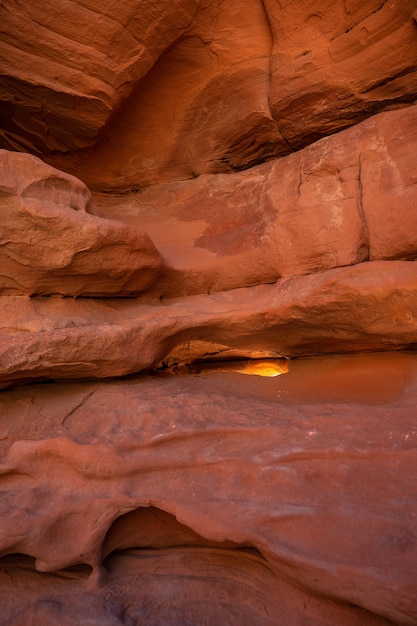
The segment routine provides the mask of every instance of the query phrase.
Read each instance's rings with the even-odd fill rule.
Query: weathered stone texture
[[[65,625],[101,626],[225,624],[236,626],[414,626],[417,622],[416,520],[417,516],[417,166],[417,0],[200,0],[99,2],[95,0],[5,0],[0,11],[0,626]]]
[[[413,527],[415,500],[409,497],[417,480],[415,409],[417,386],[416,355],[386,354],[316,359],[313,378],[308,360],[290,362],[288,374],[272,379],[214,372],[192,377],[143,378],[117,382],[30,387],[2,392],[2,450],[3,520],[0,547],[3,554],[21,552],[35,558],[37,571],[49,572],[84,562],[94,568],[93,578],[101,589],[88,593],[80,584],[86,572],[63,573],[44,588],[33,572],[15,569],[19,562],[4,565],[16,577],[17,590],[8,583],[0,589],[2,604],[12,616],[30,615],[29,604],[52,624],[60,613],[78,618],[80,607],[72,610],[68,597],[78,580],[80,602],[95,625],[98,617],[91,614],[90,601],[96,602],[99,617],[107,605],[102,596],[107,593],[116,614],[110,624],[126,623],[126,609],[144,619],[150,602],[154,607],[155,621],[181,624],[195,602],[213,623],[219,613],[236,623],[259,619],[261,624],[273,624],[282,610],[291,623],[333,624],[336,616],[339,624],[381,623],[376,615],[401,624],[414,624],[417,611],[415,590],[417,554]],[[130,545],[142,550],[113,557],[103,563],[109,573],[100,569],[109,548],[125,548]],[[222,602],[211,609],[204,590],[208,587]],[[240,546],[258,550],[253,557],[237,551]],[[243,617],[236,606],[243,601],[250,617]],[[250,570],[254,574],[249,595],[246,591]],[[134,579],[130,578],[129,561],[136,564]],[[186,554],[178,547],[200,545]],[[311,606],[307,610],[306,591],[312,592]],[[293,581],[298,586],[287,594],[286,586]],[[165,513],[145,511],[149,505]],[[323,597],[337,599],[339,603],[321,601]],[[132,511],[131,523],[121,517]]]
[[[82,182],[49,166],[33,156],[0,150],[0,207],[2,218],[2,226],[0,236],[0,260],[1,266],[0,295],[26,294],[31,295],[104,296],[114,295],[123,296],[137,294],[147,289],[161,272],[163,261],[146,233],[136,228],[131,228],[117,221],[98,218],[88,213],[91,208],[91,194]]]

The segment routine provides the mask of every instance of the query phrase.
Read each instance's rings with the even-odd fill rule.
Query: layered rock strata
[[[382,114],[352,128],[320,141],[295,154],[257,166],[249,171],[234,174],[202,176],[196,180],[153,186],[138,194],[124,196],[95,194],[93,203],[89,190],[77,179],[48,166],[34,157],[4,151],[0,152],[2,184],[3,244],[3,268],[0,289],[2,294],[132,296],[145,292],[154,296],[172,297],[225,290],[275,281],[283,277],[312,273],[371,260],[413,260],[417,255],[417,226],[415,212],[417,174],[411,157],[417,147],[412,130],[417,122],[417,106]]]
[[[0,548],[3,555],[18,552],[34,558],[37,571],[57,573],[46,589],[29,564],[4,560],[1,593],[4,614],[20,624],[32,614],[51,623],[60,617],[78,619],[84,605],[92,623],[98,623],[90,602],[101,617],[107,606],[109,624],[130,623],[134,616],[143,624],[152,605],[153,623],[182,623],[207,611],[212,624],[220,614],[232,622],[274,624],[282,610],[291,624],[358,624],[416,623],[415,587],[417,558],[414,537],[417,432],[415,421],[417,362],[415,354],[383,354],[291,361],[288,373],[273,380],[215,371],[195,376],[132,379],[128,381],[30,387],[2,392],[1,430],[3,503]],[[88,582],[99,586],[90,592],[81,585],[88,571],[57,572],[79,563],[94,568]],[[73,613],[67,599],[76,585],[80,604]],[[134,547],[143,550],[106,559],[107,553]],[[206,589],[215,605],[207,607]],[[101,598],[110,593],[110,608]],[[296,583],[287,597],[287,586]]]
[[[291,357],[310,354],[412,348],[417,345],[417,265],[412,262],[374,262],[308,276],[285,279],[274,285],[265,285],[207,296],[196,296],[160,304],[135,301],[93,301],[81,299],[0,297],[0,318],[3,330],[0,348],[0,385],[19,380],[88,377],[99,378],[124,375],[149,369],[161,363],[190,362],[205,356],[226,356],[230,350],[240,350],[249,355],[253,352],[262,354]]]
[[[417,6],[415,0],[399,2],[367,1],[296,0],[290,3],[275,3],[270,0],[239,0],[233,4],[220,0],[178,0],[157,5],[147,0],[130,0],[122,5],[88,0],[81,3],[66,1],[57,9],[52,1],[37,7],[31,3],[4,2],[1,11],[3,33],[0,48],[2,72],[1,89],[3,105],[1,147],[48,154],[55,164],[73,173],[97,189],[109,188],[130,189],[169,179],[187,178],[204,173],[244,169],[272,156],[283,155],[389,107],[415,102],[417,95],[417,28],[414,16]]]
[[[414,208],[417,200],[417,174],[414,159],[417,143],[414,131],[417,124],[417,106],[378,115],[352,128],[317,142],[292,155],[263,164],[241,173],[202,176],[195,180],[152,186],[140,193],[121,196],[96,194],[93,210],[103,217],[117,219],[147,231],[168,264],[166,279],[160,281],[159,294],[173,296],[206,291],[217,291],[274,281],[282,277],[312,273],[369,260],[393,259],[412,260],[417,256],[417,220]]]
[[[314,626],[411,626],[417,623],[416,517],[417,447],[417,248],[415,140],[417,117],[417,1],[360,1],[178,0],[174,2],[70,0],[38,6],[26,1],[1,3],[0,71],[0,519],[0,625],[52,625],[212,624]]]

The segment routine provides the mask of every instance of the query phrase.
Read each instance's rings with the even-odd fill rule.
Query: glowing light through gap
[[[233,367],[233,371],[243,374],[260,376],[265,377],[275,377],[283,374],[288,373],[288,363],[284,361],[279,361],[263,360],[265,361],[255,360],[241,365]]]
[[[272,359],[267,357],[263,359],[258,358],[232,361],[228,360],[209,360],[191,363],[180,363],[169,367],[161,368],[156,368],[153,372],[159,372],[170,375],[176,375],[180,374],[185,375],[189,374],[206,375],[226,372],[265,377],[275,377],[289,372],[289,361],[282,358],[278,358]]]

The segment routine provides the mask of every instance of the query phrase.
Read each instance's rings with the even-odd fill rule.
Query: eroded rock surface
[[[158,7],[148,0],[130,0],[120,5],[89,0],[81,3],[65,2],[58,11],[52,2],[38,7],[29,2],[4,2],[1,11],[3,30],[1,46],[3,118],[2,147],[48,153],[55,164],[73,172],[94,188],[134,189],[157,181],[188,178],[207,172],[231,171],[245,168],[273,156],[285,154],[391,106],[414,102],[417,97],[417,28],[414,17],[416,0],[402,2],[297,0],[288,4],[269,1],[182,0],[158,2]],[[69,153],[63,159],[57,152]],[[84,152],[79,149],[95,145]]]
[[[100,378],[124,375],[152,368],[162,361],[173,362],[184,360],[190,362],[209,353],[213,357],[232,349],[291,357],[309,354],[411,348],[417,345],[417,264],[413,262],[385,262],[381,261],[328,271],[320,274],[284,279],[274,284],[203,296],[197,296],[159,303],[114,300],[94,301],[80,299],[0,297],[0,318],[3,329],[3,336],[0,343],[0,385],[19,380],[88,377]]]
[[[31,295],[103,296],[116,295],[120,296],[133,295],[143,292],[153,283],[163,267],[163,262],[148,235],[137,228],[131,228],[117,221],[99,218],[88,213],[91,208],[91,194],[82,182],[49,166],[33,156],[0,150],[0,206],[2,225],[0,236],[0,260],[1,266],[0,295],[26,294]]]
[[[0,6],[0,212],[0,626],[53,625],[216,624],[284,626],[412,626],[417,623],[416,487],[417,481],[417,236],[416,199],[417,1],[200,0],[101,2],[86,0],[36,3],[8,0]]]
[[[413,497],[417,476],[415,408],[417,388],[417,362],[415,354],[388,354],[335,357],[290,362],[288,374],[271,379],[215,371],[193,376],[131,379],[125,382],[95,383],[30,387],[1,393],[2,515],[1,554],[20,552],[35,558],[38,571],[56,571],[79,563],[92,566],[102,588],[92,595],[99,604],[105,588],[112,594],[129,574],[129,567],[115,579],[114,568],[125,559],[134,559],[136,574],[159,576],[162,569],[172,580],[157,591],[152,583],[133,591],[130,579],[115,610],[120,615],[128,589],[130,610],[144,611],[148,603],[156,602],[158,619],[180,624],[183,618],[169,601],[178,572],[170,569],[175,562],[187,576],[195,576],[195,567],[202,569],[195,587],[183,589],[181,607],[202,595],[207,584],[217,590],[224,575],[223,606],[211,609],[233,615],[253,563],[255,579],[248,599],[250,617],[258,606],[260,623],[275,624],[281,604],[292,624],[303,623],[305,592],[337,600],[336,607],[313,598],[307,623],[335,624],[356,624],[361,612],[348,606],[354,605],[396,623],[414,624],[417,616],[415,530],[416,501]],[[42,603],[50,621],[78,579],[82,603],[87,602],[88,593],[75,574],[64,574],[48,591],[39,587],[39,577],[6,561],[3,567],[16,576],[17,588],[3,587],[4,600],[12,615],[18,615],[9,594],[20,593],[28,604],[36,597],[36,611]],[[147,547],[149,552],[121,556],[102,562],[110,550]],[[282,591],[291,580],[306,590],[285,596]],[[265,561],[235,551],[244,548],[256,548]],[[200,546],[200,551],[176,552],[174,546]],[[31,576],[31,589],[25,590],[24,578]],[[232,571],[223,570],[224,559],[231,562]],[[155,507],[149,518],[141,507]],[[110,568],[110,583],[100,567]],[[123,517],[130,511],[137,511],[129,522]],[[380,623],[370,614],[369,624]]]
[[[414,102],[417,76],[415,61],[417,51],[417,29],[415,21],[416,1],[409,0],[400,3],[381,0],[348,0],[344,2],[298,0],[277,4],[271,0],[264,0],[274,35],[274,44],[271,57],[271,109],[283,132],[295,148],[340,128],[387,107],[406,101]]]
[[[417,124],[417,106],[378,115],[354,127],[317,142],[295,154],[260,165],[245,172],[202,176],[195,180],[152,186],[141,193],[122,196],[95,194],[96,205],[92,210],[105,217],[118,219],[148,232],[168,264],[167,271],[156,286],[158,295],[171,296],[228,289],[275,281],[280,277],[311,273],[370,260],[389,259],[414,259],[417,255],[417,214],[414,208],[417,201],[417,173],[414,156],[417,146],[414,130]]]
[[[3,2],[1,8],[2,36],[0,48],[0,58],[2,67],[1,96],[5,126],[2,133],[4,146],[12,149],[21,148],[39,152],[75,150],[95,143],[100,130],[113,112],[131,91],[135,83],[146,75],[161,53],[182,34],[192,19],[198,5],[196,0],[185,0],[159,2],[157,7],[149,0],[129,0],[122,5],[91,0],[80,2],[65,1],[58,6],[53,1],[37,5],[30,2]]]
[[[88,569],[80,568],[48,574],[48,589],[44,584],[45,576],[34,571],[33,564],[25,558],[3,559],[0,566],[2,612],[9,625],[23,626],[34,620],[47,624],[60,624],[71,626],[75,624],[117,626],[125,624],[145,624],[155,626],[168,623],[176,626],[198,623],[202,618],[209,624],[221,623],[227,615],[227,623],[233,626],[276,626],[277,614],[285,623],[304,626],[307,612],[310,625],[332,626],[336,618],[338,625],[355,626],[361,622],[374,626],[391,626],[392,622],[359,608],[321,600],[289,584],[286,580],[275,575],[263,560],[242,551],[227,552],[210,548],[178,548],[174,550],[131,550],[113,555],[106,560],[106,586],[92,590],[86,583]],[[20,602],[16,606],[17,593]]]

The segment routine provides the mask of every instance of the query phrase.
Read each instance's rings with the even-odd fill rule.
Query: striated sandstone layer
[[[196,576],[183,559],[206,555],[207,565],[201,564],[202,581],[196,581],[195,592],[182,584],[179,603],[193,602],[193,592],[203,600],[205,581],[212,567],[217,586],[225,575],[224,601],[229,604],[236,593],[229,585],[237,585],[239,595],[244,592],[248,558],[235,548],[255,548],[265,561],[256,559],[254,571],[266,577],[269,591],[263,596],[261,580],[252,580],[253,595],[246,600],[251,607],[261,602],[261,623],[273,624],[281,603],[292,618],[291,624],[301,623],[303,593],[333,600],[329,605],[314,599],[309,615],[312,623],[334,624],[333,601],[341,624],[355,624],[356,606],[371,612],[369,623],[374,624],[372,614],[403,624],[414,624],[417,617],[415,532],[417,468],[415,410],[417,387],[417,362],[415,354],[388,354],[336,357],[291,362],[288,373],[273,380],[215,371],[192,376],[132,379],[126,382],[96,383],[31,387],[3,392],[1,424],[3,519],[0,547],[2,555],[19,552],[34,558],[37,571],[50,572],[78,564],[90,565],[99,585],[114,587],[113,569],[118,560],[102,561],[110,551],[132,547],[154,549],[149,556],[137,554],[137,575],[153,570],[147,558],[155,559],[158,570],[177,558],[189,576]],[[4,570],[12,565],[18,588],[3,587],[2,601],[13,618],[24,610],[14,594],[23,595],[23,603],[33,602],[34,588],[43,589],[34,573],[28,590],[19,580],[30,575],[6,559]],[[173,581],[157,590],[144,586],[136,593],[128,580],[129,606],[147,607],[149,595],[158,606],[160,621],[177,575],[173,570]],[[61,608],[59,586],[35,594],[37,605],[51,620]],[[76,572],[62,575],[63,600],[77,581],[83,603],[90,597]],[[292,597],[281,596],[283,580],[302,589],[294,606]],[[220,558],[235,559],[235,573],[222,569]],[[176,553],[174,546],[200,546],[200,552]],[[184,623],[171,606],[169,623]],[[100,605],[103,592],[98,590],[92,595]],[[110,583],[100,567],[110,568]],[[116,614],[123,613],[123,599],[116,608]],[[121,517],[136,510],[130,522]],[[229,553],[206,550],[211,546]],[[156,552],[171,547],[171,553]]]
[[[101,129],[114,111],[132,90],[135,83],[145,76],[158,58],[184,31],[190,23],[198,5],[197,0],[164,0],[156,6],[150,0],[129,0],[122,3],[103,3],[98,0],[47,2],[41,5],[26,1],[16,2],[8,0],[0,6],[2,33],[0,45],[2,118],[4,147],[42,152],[76,150],[95,143]]]
[[[189,362],[205,356],[227,356],[228,351],[239,350],[249,355],[253,353],[291,357],[311,354],[413,348],[417,346],[417,262],[380,262],[360,264],[351,268],[341,268],[313,275],[283,279],[275,284],[157,303],[113,300],[95,301],[81,299],[5,297],[0,299],[0,322],[4,331],[0,343],[0,384],[35,379],[101,378],[124,375],[149,369],[161,363]]]
[[[117,195],[95,194],[95,204],[91,210],[104,217],[120,220],[148,232],[167,263],[167,271],[155,287],[159,295],[174,296],[207,291],[217,291],[275,281],[281,277],[311,273],[370,260],[391,259],[413,259],[417,257],[417,170],[415,165],[417,105],[401,110],[380,114],[354,127],[319,141],[296,153],[258,166],[244,172],[202,176],[195,180],[153,186],[137,194]]]
[[[99,2],[95,0],[4,1],[0,7],[0,626],[196,625],[271,626],[413,626],[417,623],[417,426],[417,169],[415,164],[417,109],[417,0],[285,0],[200,0]]]
[[[417,122],[417,106],[381,114],[354,127],[317,142],[295,154],[257,166],[246,172],[202,176],[195,180],[154,186],[139,194],[123,196],[96,194],[93,203],[89,191],[81,181],[46,165],[34,157],[0,150],[3,225],[1,254],[3,258],[1,294],[125,296],[148,292],[158,296],[170,297],[225,290],[278,280],[282,277],[311,273],[378,259],[414,259],[417,254],[417,226],[413,207],[416,201],[417,175],[411,156],[417,147],[412,130]]]
[[[416,0],[398,2],[322,0],[285,2],[235,0],[180,0],[158,3],[140,0],[103,5],[95,0],[60,3],[59,11],[51,1],[38,7],[27,1],[19,3],[8,1],[1,8],[3,31],[0,47],[2,112],[2,148],[27,150],[47,155],[56,164],[77,175],[94,188],[136,188],[165,180],[188,179],[198,174],[247,168],[272,156],[285,154],[389,107],[415,102],[417,95],[417,26],[415,22]]]
[[[357,626],[358,622],[373,626],[392,626],[393,622],[358,607],[318,598],[288,583],[285,579],[274,574],[264,560],[246,551],[224,551],[213,548],[177,547],[176,550],[127,550],[113,555],[106,560],[106,586],[92,590],[86,583],[88,571],[81,567],[49,574],[47,590],[44,583],[46,576],[35,572],[31,561],[20,557],[3,560],[4,570],[0,569],[2,609],[8,626],[25,626],[35,620],[44,624],[99,626],[114,626],[144,624],[151,626],[195,624],[204,620],[208,625],[222,623],[225,618],[230,626],[277,626],[277,615],[283,623],[304,626],[307,618],[312,626],[331,626],[335,623],[345,626]]]
[[[288,138],[293,148],[298,148],[322,136],[349,125],[382,109],[416,99],[417,76],[416,71],[417,37],[416,14],[417,5],[415,0],[400,2],[380,0],[347,0],[342,2],[329,0],[298,0],[276,3],[272,0],[265,0],[266,9],[270,18],[274,41],[271,57],[271,107],[274,118],[278,120],[283,133]]]

